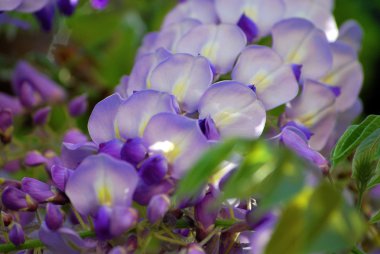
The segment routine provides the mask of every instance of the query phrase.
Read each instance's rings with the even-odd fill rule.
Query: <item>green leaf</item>
[[[251,146],[255,143],[255,141],[240,139],[232,139],[216,145],[203,154],[201,158],[197,161],[183,178],[179,181],[178,186],[174,198],[174,202],[178,202],[184,198],[190,198],[197,194],[203,186],[207,184],[211,176],[218,172],[223,161],[229,159],[232,152],[241,152],[248,151]]]
[[[378,211],[372,216],[371,217],[369,221],[370,223],[374,224],[380,221],[380,210]]]
[[[285,149],[275,148],[263,143],[257,143],[245,157],[240,167],[227,182],[224,188],[223,193],[222,200],[230,198],[236,198],[263,197],[260,203],[260,208],[265,209],[280,203],[284,203],[295,195],[303,188],[305,178],[306,168],[293,153]]]
[[[377,161],[379,156],[380,148],[380,129],[377,129],[362,142],[358,147],[355,153],[353,160],[353,172],[352,176],[356,181],[360,193],[362,194],[367,190],[369,182],[377,175],[376,169],[378,164]]]
[[[331,158],[334,167],[339,162],[344,159],[351,154],[356,147],[366,138],[373,133],[376,129],[380,128],[380,116],[373,115],[369,115],[365,120],[358,125],[354,125],[349,127],[339,140],[337,144],[332,153]]]
[[[363,219],[355,208],[348,205],[340,192],[328,183],[324,182],[314,190],[309,187],[305,187],[283,210],[265,251],[266,254],[277,253],[324,253],[341,251],[352,248],[352,245],[360,239],[365,231],[365,225]]]

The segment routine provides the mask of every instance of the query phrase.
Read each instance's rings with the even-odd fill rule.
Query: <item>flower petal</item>
[[[256,88],[257,97],[262,101],[266,109],[269,110],[293,99],[298,94],[298,84],[291,67],[284,64],[282,58],[273,49],[263,46],[255,46],[248,46],[240,55],[232,73],[232,78],[245,84],[253,84]]]
[[[161,113],[154,116],[149,122],[145,130],[143,138],[149,145],[151,151],[154,152],[161,153],[165,156],[172,167],[172,171],[171,173],[173,177],[178,178],[182,176],[190,167],[203,153],[203,152],[208,146],[207,140],[202,133],[196,120],[193,120],[183,116],[176,115],[169,113]]]
[[[211,86],[202,97],[199,106],[199,115],[200,119],[211,117],[219,131],[222,138],[229,137],[236,137],[255,138],[261,135],[265,125],[266,113],[264,108],[261,102],[257,100],[255,93],[248,87],[238,82],[232,81],[222,81]]]
[[[238,55],[247,43],[246,37],[243,31],[235,25],[225,24],[216,25],[212,24],[198,26],[189,31],[179,42],[175,52],[189,53],[195,56],[201,55],[209,59],[211,63],[215,66],[216,72],[219,74],[224,74],[230,71]]]
[[[176,97],[183,110],[189,113],[196,111],[199,100],[202,95],[211,83],[213,79],[213,72],[207,59],[201,56],[194,56],[187,54],[178,53],[171,56],[157,66],[152,73],[151,78],[151,83],[153,89],[170,93]]]
[[[273,49],[279,53],[287,63],[302,65],[302,77],[316,79],[320,78],[328,72],[332,65],[332,54],[325,35],[322,31],[316,28],[311,22],[304,19],[296,18],[290,18],[277,23],[272,29],[273,45]]]

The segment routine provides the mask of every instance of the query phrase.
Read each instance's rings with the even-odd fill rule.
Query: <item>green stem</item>
[[[40,240],[36,239],[31,239],[33,240],[27,240],[25,243],[18,246],[15,245],[11,243],[4,244],[0,244],[0,253],[6,253],[11,251],[22,250],[39,248],[44,247],[44,245]],[[87,238],[95,236],[95,233],[92,231],[85,231],[77,233],[83,238]]]

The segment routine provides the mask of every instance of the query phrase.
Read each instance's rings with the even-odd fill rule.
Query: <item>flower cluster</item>
[[[164,251],[179,251],[183,247],[184,253],[240,253],[247,251],[262,253],[278,217],[275,210],[260,216],[255,214],[251,201],[235,201],[215,207],[211,206],[223,190],[223,183],[237,164],[227,163],[222,176],[218,176],[194,198],[174,204],[170,201],[177,183],[203,154],[216,143],[231,138],[257,139],[261,136],[288,147],[327,174],[329,166],[328,161],[322,154],[327,154],[345,128],[361,110],[358,96],[363,80],[362,68],[357,58],[362,34],[360,27],[353,21],[346,22],[338,31],[332,13],[333,1],[291,0],[189,0],[180,2],[166,17],[160,31],[149,34],[145,37],[130,75],[123,77],[115,93],[101,101],[94,107],[88,123],[90,141],[78,131],[71,131],[65,136],[60,157],[52,160],[37,154],[30,154],[30,162],[46,165],[50,179],[46,182],[26,177],[20,182],[7,180],[3,184],[2,203],[5,208],[2,214],[3,223],[9,226],[9,238],[16,246],[24,242],[28,226],[36,222],[32,218],[39,207],[45,207],[45,218],[39,230],[39,238],[53,253],[79,253],[78,249],[89,252],[97,250],[110,253],[133,253],[142,244],[137,240],[149,235],[149,229],[158,228],[155,238],[167,243],[159,246]],[[29,107],[61,95],[60,91],[48,91],[49,84],[40,89],[45,80],[28,81],[21,75],[14,79],[14,89],[22,104]],[[224,232],[216,231],[217,219],[232,219],[239,222]],[[97,238],[84,240],[72,228],[93,229]],[[4,114],[1,129],[3,135],[8,133],[9,122]],[[31,71],[22,65],[24,75]],[[14,212],[21,218],[15,220]],[[14,109],[21,110],[20,103]]]

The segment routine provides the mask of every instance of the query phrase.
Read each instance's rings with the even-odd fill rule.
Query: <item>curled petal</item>
[[[215,24],[210,24],[206,25],[201,25],[194,28],[185,35],[179,42],[175,52],[189,53],[195,56],[201,55],[209,59],[215,68],[218,74],[224,74],[230,71],[238,55],[247,43],[246,37],[243,31],[235,25],[227,24],[213,25]]]
[[[61,149],[61,155],[62,165],[65,167],[69,168],[74,169],[87,157],[97,152],[98,148],[97,147],[94,143],[90,142],[85,142],[87,143],[70,144],[72,143],[63,143]]]
[[[98,208],[103,205],[110,206],[120,205],[123,206],[129,206],[132,200],[132,196],[136,187],[138,180],[138,176],[133,166],[126,162],[118,160],[104,154],[89,156],[82,162],[70,177],[66,185],[65,191],[71,202],[74,206],[81,214],[86,215],[96,212]]]
[[[0,2],[0,12],[6,11],[10,11],[15,9],[24,1],[22,0],[4,0]]]
[[[22,113],[23,109],[23,108],[20,102],[17,97],[14,97],[4,93],[0,92],[0,109],[7,109],[11,111],[15,115]]]
[[[104,99],[96,104],[90,116],[88,124],[88,130],[91,137],[93,141],[98,144],[106,142],[119,137],[115,131],[114,120],[119,108],[123,101],[119,94],[116,93]]]
[[[247,47],[240,55],[232,73],[232,78],[245,84],[252,84],[255,86],[258,99],[262,101],[267,111],[291,100],[298,94],[298,83],[292,70],[291,66],[285,64],[280,56],[275,51],[268,47],[255,45]]]
[[[176,115],[169,113],[160,113],[153,117],[149,122],[144,133],[143,138],[149,145],[150,150],[154,152],[161,153],[166,157],[170,165],[172,165],[172,171],[171,173],[173,177],[177,178],[181,177],[202,154],[203,152],[208,146],[207,140],[202,133],[196,120],[193,120],[183,116]]]
[[[277,23],[272,29],[273,45],[273,49],[279,53],[287,63],[302,65],[302,78],[309,78],[318,79],[328,72],[332,65],[332,54],[325,35],[322,31],[316,28],[310,21],[299,18],[290,18]]]
[[[282,19],[285,11],[285,5],[283,0],[216,0],[215,3],[217,12],[220,18],[223,23],[237,24],[240,18],[244,14],[250,19],[257,25],[260,37],[268,35],[271,29],[274,24]]]
[[[178,113],[179,109],[175,97],[165,92],[160,92],[152,90],[145,90],[137,92],[132,95],[124,102],[120,106],[115,118],[115,130],[117,130],[117,135],[125,139],[141,137],[151,117],[159,113],[164,112]]]
[[[222,138],[229,137],[236,137],[255,138],[261,135],[264,128],[266,117],[266,112],[261,102],[256,97],[255,93],[247,86],[235,81],[222,81],[211,86],[202,97],[199,106],[199,116],[201,119],[210,116],[213,120]]]
[[[213,78],[212,70],[207,59],[201,56],[194,56],[187,54],[174,54],[157,66],[152,73],[151,80],[152,88],[156,90],[167,92],[173,94],[177,99],[184,111],[191,113],[196,111],[200,97],[211,83]]]

